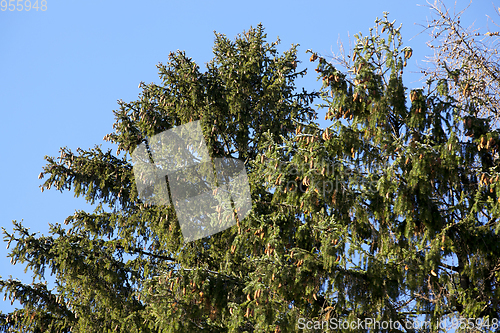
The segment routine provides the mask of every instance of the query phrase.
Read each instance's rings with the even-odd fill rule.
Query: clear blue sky
[[[327,56],[336,51],[339,35],[346,43],[348,34],[352,35],[360,31],[366,34],[377,16],[382,17],[383,11],[388,11],[391,19],[403,24],[402,32],[406,44],[415,50],[408,71],[419,71],[418,65],[430,51],[425,44],[429,37],[416,24],[424,24],[431,14],[424,0],[374,1],[370,0],[332,1],[299,1],[144,1],[74,1],[46,0],[46,11],[0,11],[0,130],[1,146],[0,183],[3,187],[0,193],[0,225],[11,231],[11,220],[22,220],[34,232],[47,233],[49,223],[62,222],[77,209],[91,209],[82,198],[74,198],[71,192],[60,193],[53,189],[42,193],[39,187],[42,182],[37,177],[45,164],[43,156],[58,156],[59,147],[88,149],[97,144],[114,148],[102,140],[105,134],[112,132],[113,116],[112,110],[117,109],[117,100],[131,101],[138,98],[140,82],[159,82],[156,67],[157,62],[167,62],[169,51],[183,50],[202,67],[212,58],[213,31],[224,33],[230,38],[262,22],[268,35],[268,42],[281,38],[280,51],[287,50],[292,43],[299,43],[300,68],[313,68],[305,51],[311,49]],[[490,0],[474,0],[466,15],[467,23],[476,20],[476,26],[486,26],[486,13],[492,14],[495,8]],[[23,273],[24,267],[10,265],[5,244],[0,247],[0,275],[5,278],[11,275],[29,283],[31,279]],[[297,83],[311,90],[318,89],[319,85],[313,75]],[[422,86],[417,80],[421,75],[409,73],[406,84],[412,87]],[[12,309],[9,302],[0,303],[0,310],[6,312]],[[452,10],[454,1],[445,1]],[[461,8],[469,1],[459,1]]]

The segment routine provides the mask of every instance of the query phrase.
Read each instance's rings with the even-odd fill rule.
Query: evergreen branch
[[[172,257],[164,255],[155,254],[141,249],[139,248],[130,248],[124,249],[126,248],[120,245],[117,245],[116,248],[122,250],[123,250],[128,253],[136,253],[142,255],[146,255],[154,258],[159,259],[170,261],[176,261],[176,259]]]

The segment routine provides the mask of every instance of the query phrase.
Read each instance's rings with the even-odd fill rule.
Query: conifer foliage
[[[0,286],[8,298],[19,300],[23,308],[1,316],[3,328],[15,331],[64,332],[149,332],[163,332],[227,331],[230,327],[253,327],[254,323],[247,312],[250,294],[255,295],[254,276],[249,275],[260,264],[252,255],[252,248],[257,249],[246,237],[260,238],[249,230],[265,224],[261,217],[272,213],[272,207],[265,205],[273,197],[260,183],[250,164],[264,149],[264,134],[285,138],[293,136],[297,120],[305,122],[315,117],[315,112],[309,105],[317,94],[297,91],[294,81],[307,72],[298,70],[297,45],[282,54],[277,51],[278,41],[267,44],[263,26],[259,25],[240,35],[233,41],[221,34],[215,34],[214,56],[204,71],[183,52],[170,53],[168,64],[158,66],[161,84],[141,84],[142,90],[139,100],[128,103],[120,101],[113,132],[104,138],[116,144],[123,157],[96,148],[74,152],[63,147],[59,159],[47,157],[47,164],[40,176],[45,179],[42,189],[69,190],[98,206],[93,212],[78,211],[66,219],[67,228],[57,224],[51,225],[49,237],[33,234],[19,222],[14,222],[14,231],[4,230],[5,238],[10,246],[12,262],[25,265],[37,280],[31,285],[25,285],[14,279],[2,280]],[[138,199],[130,155],[138,145],[154,135],[194,120],[200,120],[208,148],[213,157],[233,157],[245,162],[252,187],[253,202],[260,202],[253,213],[252,222],[239,221],[238,226],[199,241],[184,244],[173,206],[148,206]],[[52,273],[56,279],[56,288],[48,290],[43,278]]]
[[[384,16],[366,36],[359,34],[349,55],[335,63],[310,50],[321,85],[319,93],[296,89],[295,80],[307,72],[298,68],[297,45],[280,55],[276,48],[279,42],[268,43],[261,24],[233,40],[216,33],[213,58],[204,72],[182,52],[171,53],[168,64],[158,66],[161,84],[140,84],[143,90],[138,101],[120,103],[113,132],[104,138],[116,144],[123,157],[96,148],[74,152],[62,148],[60,159],[50,158],[40,177],[46,177],[42,189],[71,190],[98,206],[93,212],[78,211],[64,221],[68,226],[52,225],[49,236],[33,234],[16,221],[13,231],[3,230],[14,263],[25,264],[38,280],[29,286],[12,279],[0,280],[0,287],[7,297],[21,301],[22,308],[0,317],[2,328],[17,332],[267,332],[337,331],[333,324],[369,319],[396,323],[394,331],[411,332],[411,321],[420,314],[433,322],[432,331],[439,331],[438,323],[449,315],[461,318],[483,318],[491,324],[498,320],[499,229],[500,191],[497,163],[500,138],[488,119],[478,118],[473,100],[465,107],[449,96],[445,81],[408,91],[403,82],[403,73],[413,50],[402,45],[401,28]],[[223,232],[184,244],[173,206],[148,206],[138,198],[130,156],[134,149],[153,135],[194,120],[200,120],[211,157],[233,157],[245,162],[252,194],[252,210],[247,217]],[[314,97],[321,97],[329,127],[320,128],[312,105]],[[47,273],[56,275],[56,287],[49,290],[43,280]],[[380,326],[370,331],[385,331]]]
[[[413,49],[403,46],[399,28],[385,16],[365,36],[358,34],[352,51],[348,56],[337,58],[337,66],[312,51],[310,60],[318,64],[316,70],[323,83],[323,107],[328,109],[325,119],[332,122],[325,130],[313,123],[299,125],[296,137],[282,145],[272,144],[264,156],[288,166],[283,175],[269,172],[270,187],[275,187],[274,197],[276,202],[288,205],[296,218],[289,265],[296,263],[295,280],[303,283],[304,290],[297,289],[293,302],[307,321],[319,323],[330,320],[352,322],[368,318],[383,323],[398,323],[391,326],[407,332],[419,324],[411,321],[417,317],[431,322],[433,331],[444,330],[445,318],[450,325],[465,320],[468,328],[497,329],[499,312],[497,287],[500,264],[498,211],[500,204],[498,181],[498,130],[492,128],[492,120],[479,118],[477,106],[472,99],[465,106],[448,94],[446,79],[408,92],[403,83],[403,73]],[[294,180],[305,186],[305,191],[293,191]],[[299,294],[306,296],[298,306]],[[384,331],[383,324],[373,330]],[[297,171],[293,176],[290,167]]]

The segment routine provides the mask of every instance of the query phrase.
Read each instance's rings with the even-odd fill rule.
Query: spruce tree
[[[259,263],[252,253],[256,245],[244,237],[263,223],[261,217],[272,213],[271,195],[262,185],[250,162],[264,152],[265,134],[278,139],[291,137],[296,127],[296,121],[310,121],[317,113],[309,106],[317,93],[296,90],[295,80],[307,72],[298,70],[297,44],[282,54],[277,51],[279,40],[268,44],[263,26],[259,25],[240,35],[233,41],[222,34],[215,34],[214,57],[203,70],[183,52],[170,53],[168,64],[158,66],[161,84],[141,84],[142,90],[139,100],[128,103],[120,101],[116,115],[115,131],[103,138],[116,144],[121,157],[97,146],[93,149],[72,151],[62,147],[60,159],[47,157],[47,165],[39,176],[46,179],[41,189],[70,190],[98,207],[92,212],[77,211],[66,219],[67,229],[58,224],[50,225],[50,236],[32,234],[19,222],[14,221],[14,232],[4,230],[6,240],[12,247],[10,255],[14,263],[23,264],[34,274],[33,285],[26,285],[12,279],[0,281],[0,287],[9,298],[18,300],[23,308],[1,316],[3,328],[15,331],[66,332],[106,332],[110,331],[157,332],[225,331],[237,327],[252,328],[255,324],[249,315],[248,288],[255,289],[254,272]],[[195,242],[184,242],[172,205],[152,205],[139,200],[130,157],[135,148],[153,135],[199,119],[211,158],[226,157],[236,158],[245,163],[250,182],[255,208],[247,222],[239,221],[238,226]],[[57,287],[49,290],[44,282],[45,274],[54,274]],[[266,318],[266,325],[278,326],[280,322],[270,322]]]
[[[449,95],[448,81],[427,82],[425,88],[407,91],[402,76],[413,51],[402,43],[401,30],[384,15],[366,35],[358,34],[350,54],[335,63],[310,50],[322,86],[319,93],[296,89],[295,80],[307,72],[298,70],[297,45],[280,55],[276,49],[278,42],[268,43],[262,25],[231,40],[216,33],[213,58],[204,72],[182,52],[171,53],[168,64],[159,66],[161,84],[143,84],[139,100],[130,103],[120,102],[113,133],[104,138],[116,144],[123,157],[96,148],[75,153],[63,148],[59,160],[49,158],[41,176],[47,177],[42,189],[72,190],[99,207],[93,212],[78,211],[67,219],[68,228],[53,224],[49,237],[33,234],[16,221],[13,232],[4,231],[14,261],[27,266],[40,281],[28,286],[14,280],[0,280],[2,291],[21,302],[23,308],[1,317],[3,327],[15,331],[90,332],[245,332],[366,331],[370,319],[379,321],[370,331],[391,331],[382,323],[391,323],[392,331],[413,332],[411,323],[418,315],[430,320],[436,333],[444,317],[483,318],[491,326],[499,320],[497,276],[500,267],[497,217],[500,206],[497,161],[500,139],[489,118],[480,118],[472,101],[466,108]],[[130,157],[136,147],[156,134],[199,119],[212,158],[233,157],[245,163],[251,189],[252,209],[249,215],[225,231],[191,242],[184,242],[172,205],[150,205],[139,198]],[[320,128],[312,102],[320,94],[329,126]],[[48,272],[56,275],[56,288],[50,291],[42,281]]]
[[[351,53],[332,62],[311,51],[311,61],[318,63],[316,69],[323,84],[323,107],[327,108],[326,119],[332,122],[325,130],[314,123],[305,123],[298,127],[295,138],[271,145],[263,159],[276,160],[285,166],[280,173],[263,166],[259,169],[268,175],[269,187],[274,189],[274,201],[289,208],[289,214],[296,216],[290,250],[284,265],[295,279],[289,305],[298,306],[296,317],[302,316],[319,332],[323,321],[354,323],[365,319],[378,322],[372,331],[410,331],[428,320],[432,331],[446,331],[445,323],[470,329],[497,330],[499,315],[497,279],[500,265],[498,211],[500,207],[498,162],[499,136],[491,118],[479,118],[479,106],[472,99],[466,104],[450,96],[448,86],[453,74],[437,82],[427,81],[425,88],[409,90],[403,85],[403,73],[413,49],[402,44],[401,28],[390,22],[386,13],[366,35],[358,34]],[[303,186],[295,191],[296,182]]]

